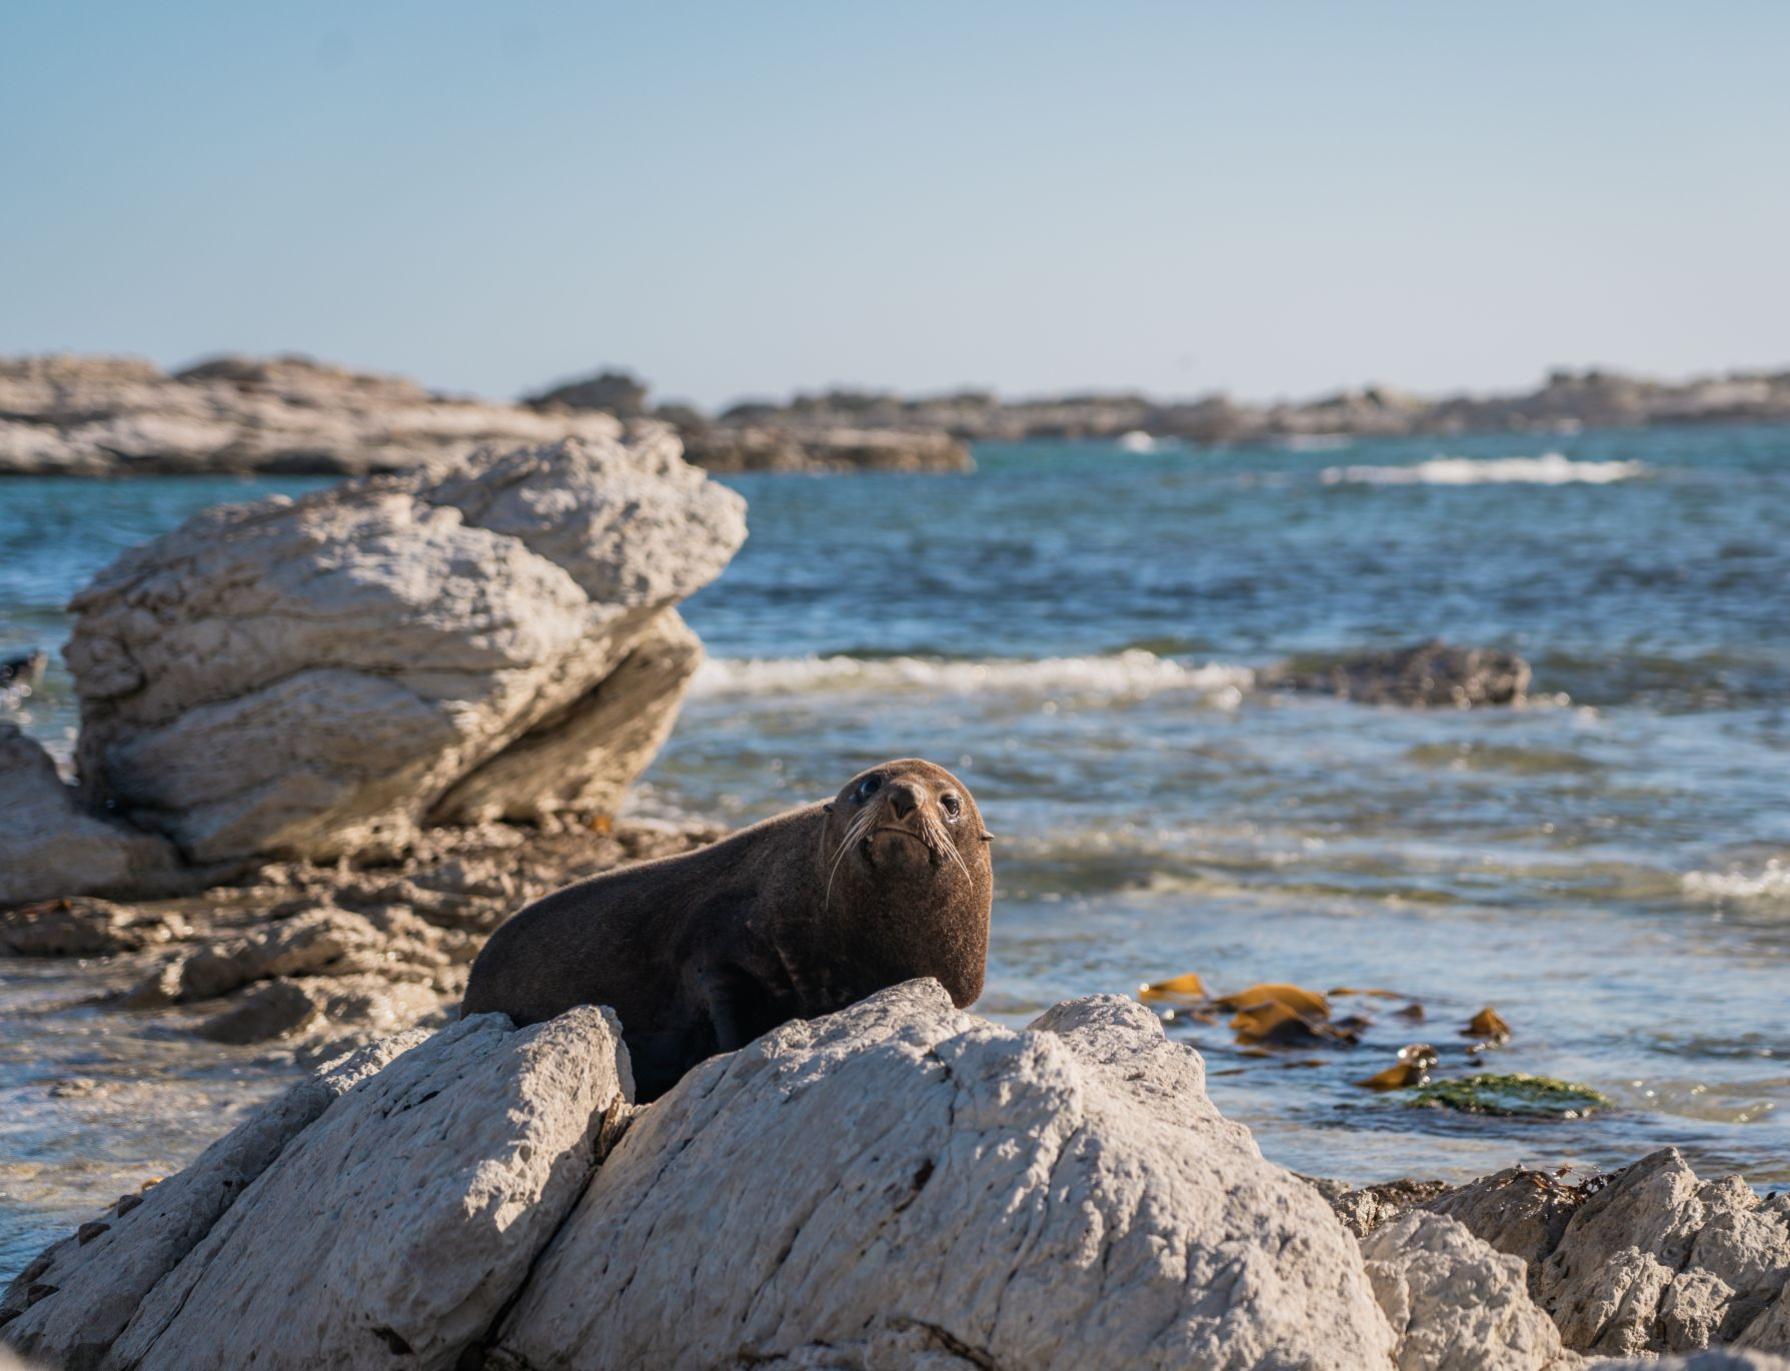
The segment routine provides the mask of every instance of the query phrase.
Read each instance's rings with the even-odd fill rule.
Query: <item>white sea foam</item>
[[[1646,470],[1641,463],[1629,461],[1574,461],[1555,451],[1536,456],[1483,459],[1441,456],[1409,466],[1352,466],[1325,468],[1321,477],[1326,484],[1398,485],[1403,484],[1462,485],[1520,483],[1554,485],[1578,483],[1603,484],[1634,478]]]
[[[927,692],[945,694],[998,693],[1089,698],[1133,698],[1172,691],[1192,692],[1220,705],[1235,704],[1255,681],[1250,668],[1221,664],[1191,666],[1138,648],[1114,654],[1027,660],[946,660],[918,657],[871,659],[837,656],[766,659],[707,659],[697,673],[691,692],[700,696],[796,694],[801,693]]]
[[[1790,899],[1790,860],[1772,857],[1761,869],[1751,872],[1690,872],[1681,879],[1686,893],[1696,898],[1712,900],[1738,899],[1747,900],[1767,900]]]

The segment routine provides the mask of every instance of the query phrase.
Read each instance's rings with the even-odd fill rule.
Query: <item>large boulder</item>
[[[737,1365],[1387,1368],[1394,1344],[1356,1245],[1312,1188],[1261,1158],[1246,1130],[1221,1118],[1205,1097],[1201,1061],[1137,1004],[1107,996],[1060,1006],[1020,1033],[959,1013],[936,982],[911,982],[822,1020],[788,1024],[740,1052],[705,1063],[654,1105],[630,1112],[626,1056],[608,1012],[587,1008],[518,1032],[497,1015],[468,1018],[392,1060],[294,1129],[285,1119],[220,1192],[209,1155],[92,1238],[53,1247],[6,1294],[4,1340],[46,1359],[121,1368],[330,1365],[350,1368]]]
[[[1145,1365],[1383,1367],[1393,1345],[1352,1240],[1312,1189],[1261,1157],[1245,1129],[1222,1119],[1206,1098],[1198,1055],[1165,1040],[1156,1018],[1136,1003],[1107,996],[1060,1006],[1020,1033],[957,1012],[936,982],[910,982],[820,1021],[790,1023],[735,1054],[705,1063],[636,1120],[551,1244],[495,1340],[495,1365],[532,1368],[758,1364],[1121,1367]]]
[[[177,865],[175,849],[163,839],[84,812],[75,791],[60,779],[54,763],[42,747],[13,724],[0,723],[0,906],[71,895],[142,889],[168,883]],[[8,933],[0,933],[0,944],[12,941]]]
[[[365,479],[307,497],[212,509],[118,560],[75,599],[76,630],[65,652],[83,705],[78,764],[87,803],[171,839],[190,863],[211,863],[271,856],[320,857],[403,848],[425,823],[497,817],[530,818],[568,804],[610,803],[647,762],[670,724],[699,650],[671,607],[718,575],[744,538],[743,501],[681,461],[676,437],[655,428],[630,441],[569,442],[507,452],[485,449],[443,475]]]

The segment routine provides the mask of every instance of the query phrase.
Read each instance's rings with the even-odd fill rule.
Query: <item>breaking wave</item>
[[[1751,872],[1690,872],[1682,878],[1684,891],[1692,897],[1711,900],[1739,899],[1744,900],[1790,900],[1790,859],[1772,858],[1761,869]]]
[[[1444,456],[1407,466],[1351,466],[1326,468],[1321,475],[1325,484],[1401,485],[1405,484],[1464,485],[1519,483],[1554,485],[1579,483],[1604,484],[1635,478],[1646,470],[1642,463],[1629,461],[1573,461],[1556,451],[1537,456],[1484,459]]]
[[[914,656],[870,659],[841,655],[762,659],[707,659],[697,673],[691,692],[703,696],[886,692],[969,694],[991,692],[1048,696],[1132,698],[1172,691],[1193,692],[1220,704],[1236,703],[1253,685],[1255,674],[1250,668],[1221,664],[1189,665],[1139,648],[1113,654],[1039,659],[954,660]]]

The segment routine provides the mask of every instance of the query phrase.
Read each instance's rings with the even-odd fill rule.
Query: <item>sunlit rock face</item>
[[[400,848],[428,821],[533,816],[569,805],[608,808],[661,742],[701,650],[672,607],[718,575],[745,537],[743,501],[683,462],[670,431],[649,426],[634,437],[477,453],[445,474],[363,479],[313,496],[212,509],[119,559],[73,601],[77,625],[66,652],[83,708],[77,763],[87,805],[169,838],[192,864],[269,856],[327,857]]]

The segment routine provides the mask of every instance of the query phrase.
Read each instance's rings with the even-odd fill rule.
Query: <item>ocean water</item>
[[[1053,1001],[1195,971],[1221,992],[1267,981],[1391,991],[1336,1003],[1373,1021],[1357,1047],[1247,1051],[1224,1026],[1180,1013],[1166,1028],[1205,1052],[1216,1102],[1253,1128],[1265,1153],[1303,1171],[1363,1181],[1403,1175],[1467,1176],[1514,1162],[1609,1167],[1668,1143],[1767,1186],[1790,1181],[1790,429],[1704,429],[1307,444],[1304,450],[1128,450],[1116,444],[983,445],[973,476],[731,477],[750,502],[751,538],[728,572],[684,610],[710,650],[673,736],[632,803],[640,810],[743,822],[831,792],[854,770],[886,756],[921,754],[950,766],[972,787],[997,836],[994,935],[984,1012],[1018,1024]],[[0,649],[61,642],[65,597],[118,551],[211,502],[310,488],[316,481],[146,480],[0,482]],[[1285,694],[1262,686],[1259,670],[1289,654],[1400,645],[1431,637],[1517,649],[1534,663],[1537,701],[1520,710],[1420,711]],[[1613,1108],[1581,1119],[1517,1119],[1425,1110],[1354,1085],[1414,1041],[1440,1049],[1444,1076],[1481,1068],[1561,1076],[1604,1092]],[[42,985],[0,967],[0,1096],[22,1097],[29,1027],[7,1008]],[[67,681],[58,668],[39,693],[10,707],[57,749],[73,735]],[[1458,1028],[1489,1004],[1513,1026],[1508,1045],[1470,1060]],[[214,1099],[229,1081],[163,1063],[170,1098]],[[174,1162],[211,1135],[204,1115],[155,1139]],[[1420,1024],[1390,1013],[1421,1003]]]

